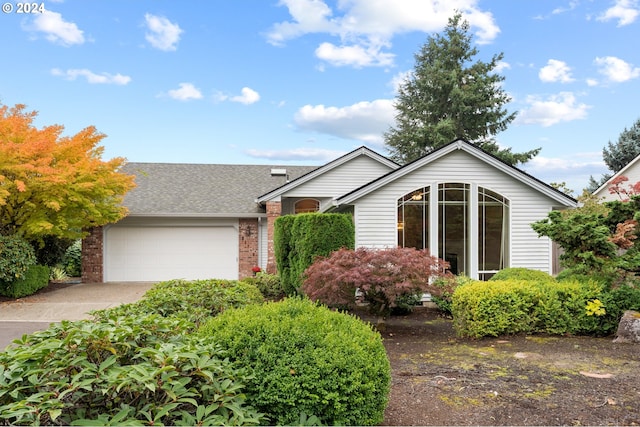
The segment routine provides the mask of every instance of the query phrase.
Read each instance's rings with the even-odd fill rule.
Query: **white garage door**
[[[225,279],[238,279],[238,235],[235,227],[150,227],[112,226],[105,231],[105,281],[158,281],[174,279],[186,279],[190,280],[214,278]]]

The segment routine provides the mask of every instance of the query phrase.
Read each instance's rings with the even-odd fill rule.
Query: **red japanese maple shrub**
[[[433,279],[450,275],[446,270],[448,263],[431,255],[425,250],[399,247],[383,249],[359,248],[355,250],[340,249],[323,258],[317,258],[315,262],[305,270],[302,291],[311,299],[332,306],[344,306],[352,309],[356,303],[355,296],[356,288],[360,291],[364,301],[368,303],[372,313],[384,318],[389,315],[391,310],[397,303],[398,297],[426,293],[438,295],[444,291],[443,287],[432,285]]]

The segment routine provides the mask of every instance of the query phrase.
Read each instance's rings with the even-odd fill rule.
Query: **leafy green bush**
[[[255,276],[242,279],[243,282],[250,284],[258,288],[264,297],[271,300],[276,300],[282,298],[285,294],[280,277],[276,274],[271,274],[264,272],[258,272]]]
[[[115,312],[119,314],[136,316],[140,313],[157,314],[165,317],[174,316],[186,319],[197,325],[211,317],[231,307],[239,307],[249,304],[264,302],[262,295],[256,287],[250,284],[233,280],[226,280],[214,279],[189,281],[178,279],[158,283],[146,292],[142,299],[134,303],[122,305],[105,311],[110,312]],[[98,311],[93,313],[97,318],[101,318],[105,315],[104,311]]]
[[[275,221],[274,242],[276,258],[284,290],[289,296],[298,292],[303,280],[303,273],[314,261],[317,256],[328,256],[332,252],[342,248],[353,249],[355,244],[355,228],[351,214],[307,213],[280,217]]]
[[[19,298],[30,295],[47,286],[49,282],[50,272],[49,267],[40,265],[30,265],[23,277],[9,282],[0,282],[0,294],[12,298]]]
[[[199,330],[202,335],[210,338],[224,348],[236,367],[249,369],[253,376],[246,389],[248,403],[268,415],[270,423],[288,425],[299,422],[301,414],[314,415],[327,425],[376,425],[382,422],[390,388],[390,367],[380,335],[372,327],[353,316],[332,311],[306,299],[290,298],[282,301],[250,306],[226,311],[208,322]]]
[[[84,321],[55,323],[47,330],[23,337],[0,355],[0,424],[17,425],[257,425],[263,421],[262,415],[246,404],[243,392],[244,385],[248,380],[246,373],[231,366],[214,342],[185,332],[192,326],[188,322],[175,318],[164,318],[158,315],[118,316],[112,313],[100,322]]]
[[[472,282],[474,281],[467,276],[463,275],[452,276],[440,277],[433,281],[432,286],[439,291],[431,294],[431,299],[444,314],[451,315],[452,313],[452,298],[454,290],[459,286]]]
[[[81,240],[76,240],[66,251],[63,260],[64,267],[67,274],[72,277],[77,277],[81,276],[81,260],[82,262]]]
[[[621,318],[626,310],[633,310],[640,311],[640,288],[633,285],[622,285],[606,292],[600,299],[606,314],[599,317],[599,329],[602,335],[607,335],[613,333],[617,330],[619,322]]]
[[[9,283],[17,279],[24,278],[30,266],[36,265],[36,261],[34,249],[29,243],[17,236],[6,236],[0,235],[0,282]]]
[[[547,273],[542,271],[518,267],[514,267],[510,268],[506,268],[499,271],[491,277],[490,281],[503,280],[520,280],[543,281],[552,281],[556,280],[552,276]]]
[[[295,219],[295,215],[286,215],[276,218],[274,224],[274,256],[276,261],[277,269],[285,294],[289,295],[293,295],[295,291],[294,281],[292,277],[292,273],[290,255],[292,248],[293,242],[291,238],[291,231],[293,223]]]
[[[453,295],[452,310],[456,332],[460,335],[470,337],[497,336],[505,334],[544,332],[558,334],[601,334],[599,314],[588,307],[603,295],[603,288],[599,283],[591,281],[584,282],[570,281],[555,282],[551,281],[502,280],[484,282],[478,281],[456,288]]]

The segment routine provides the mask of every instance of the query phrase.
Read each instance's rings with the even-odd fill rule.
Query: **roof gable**
[[[358,199],[393,181],[427,165],[457,150],[462,150],[489,165],[503,172],[509,176],[521,182],[567,207],[573,207],[577,205],[577,201],[573,198],[519,169],[510,165],[467,141],[458,139],[415,160],[355,190],[338,198],[334,201],[335,205],[349,204]]]
[[[605,196],[609,194],[607,190],[613,180],[621,176],[627,176],[630,172],[634,171],[633,175],[630,179],[633,181],[636,175],[640,175],[640,154],[633,159],[624,167],[619,171],[612,176],[604,183],[597,189],[593,193],[594,195],[599,196]],[[637,168],[638,172],[635,172]],[[631,182],[632,185],[635,182]]]
[[[290,181],[279,187],[259,196],[256,200],[259,204],[277,197],[301,185],[317,178],[322,175],[326,174],[339,167],[361,156],[365,156],[374,160],[384,165],[393,170],[401,167],[397,163],[364,146],[362,146],[310,172]]]

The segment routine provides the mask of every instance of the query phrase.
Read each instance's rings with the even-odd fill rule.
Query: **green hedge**
[[[588,306],[603,295],[602,286],[596,282],[503,280],[483,282],[478,281],[456,288],[453,295],[452,310],[456,332],[461,336],[478,338],[484,336],[497,336],[505,334],[545,332],[556,334],[597,334],[600,330],[599,314],[590,311]]]
[[[302,277],[304,272],[313,262],[317,256],[328,256],[332,252],[342,248],[353,249],[355,245],[355,228],[352,216],[348,214],[307,213],[307,214],[288,215],[278,218],[274,225],[274,247],[277,266],[285,292],[289,295],[297,293],[302,283]]]
[[[35,251],[32,246],[27,242],[17,236],[6,236],[0,235],[0,282],[9,283],[17,279],[24,278],[30,266],[36,265]]]
[[[264,422],[263,416],[246,403],[243,391],[248,378],[247,373],[232,366],[218,347],[208,339],[187,333],[192,326],[186,320],[139,313],[135,316],[119,316],[112,312],[99,322],[90,321],[64,322],[52,325],[49,329],[26,336],[0,354],[0,425],[256,425]]]
[[[541,271],[518,267],[514,267],[510,268],[506,268],[499,271],[493,276],[489,279],[490,281],[503,280],[522,280],[545,281],[555,281],[554,277],[545,272]]]
[[[298,423],[304,414],[317,416],[325,425],[376,425],[382,422],[390,388],[390,367],[380,335],[372,327],[353,316],[332,311],[306,299],[290,298],[279,302],[274,302],[226,311],[204,325],[199,332],[204,336],[209,337],[227,351],[235,366],[248,369],[254,378],[247,385],[247,402],[268,415],[270,423],[289,425]]]
[[[4,282],[0,281],[0,293],[1,295],[13,298],[19,298],[31,295],[35,293],[39,290],[46,287],[49,283],[50,271],[49,267],[40,265],[31,265],[26,271],[22,278],[17,279],[10,282]]]
[[[258,288],[251,284],[234,280],[211,279],[191,281],[180,279],[157,283],[146,292],[142,299],[136,302],[93,313],[97,318],[101,318],[112,313],[135,316],[140,313],[157,314],[167,317],[171,316],[183,318],[197,325],[211,317],[229,308],[242,306],[255,303],[262,303],[264,299]]]
[[[292,269],[290,263],[290,255],[292,248],[291,230],[295,219],[295,215],[286,215],[276,218],[274,225],[274,255],[276,262],[278,272],[284,292],[289,295],[294,294],[296,289],[292,275]]]

